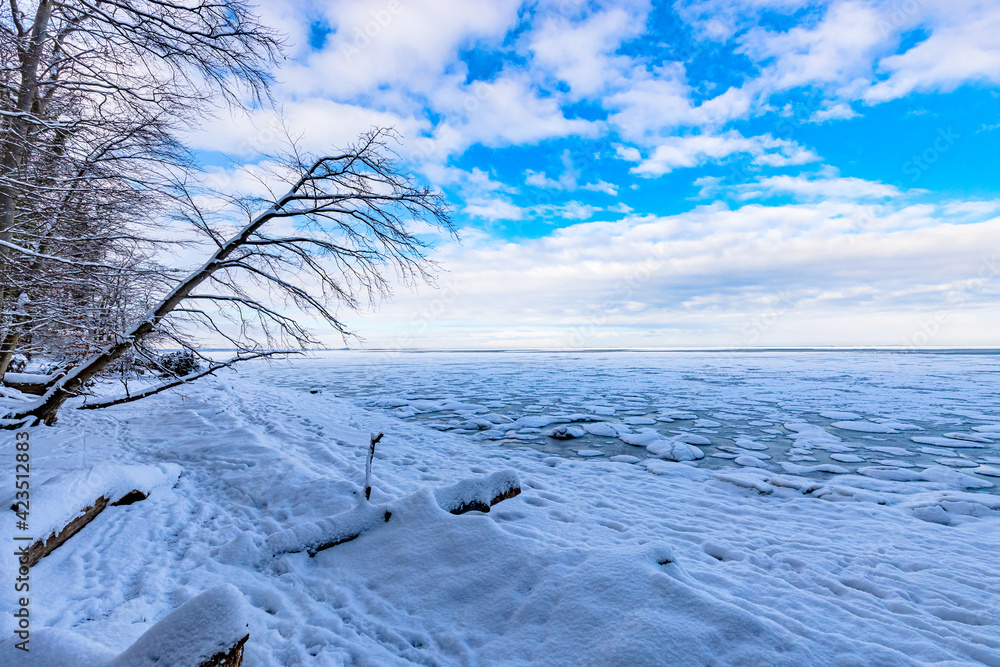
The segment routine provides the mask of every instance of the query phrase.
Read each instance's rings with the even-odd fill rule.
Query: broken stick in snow
[[[375,450],[375,446],[382,438],[384,434],[382,432],[376,433],[372,432],[370,435],[370,446],[366,463],[365,482],[365,499],[369,501],[371,492],[371,473],[374,454]]]

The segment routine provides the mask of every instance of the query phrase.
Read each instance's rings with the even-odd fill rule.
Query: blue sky
[[[649,347],[793,345],[997,345],[1000,325],[1000,192],[996,163],[1000,144],[1000,2],[914,0],[807,2],[792,0],[643,2],[420,0],[278,2],[262,7],[268,21],[290,36],[291,56],[278,73],[276,95],[293,129],[311,146],[343,145],[372,125],[392,125],[405,137],[400,151],[411,170],[449,196],[463,242],[433,236],[442,273],[437,288],[399,289],[394,299],[369,313],[343,315],[370,347]],[[274,146],[273,114],[210,120],[192,141],[209,156],[225,152],[248,159]],[[236,190],[248,182],[232,174],[226,184]]]

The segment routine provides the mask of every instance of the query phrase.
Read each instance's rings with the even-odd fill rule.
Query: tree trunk
[[[14,355],[18,343],[22,335],[20,331],[14,329],[12,324],[12,328],[0,343],[0,383],[2,383],[6,372]]]
[[[37,405],[24,411],[8,415],[7,419],[17,420],[34,418],[48,425],[55,423],[58,411],[68,399],[78,395],[87,382],[130,349],[137,342],[153,331],[155,327],[197,288],[205,280],[225,265],[226,260],[231,254],[244,245],[257,230],[278,214],[280,209],[285,206],[326,159],[320,159],[297,182],[293,187],[270,208],[255,218],[245,227],[217,250],[205,265],[193,273],[147,313],[144,319],[135,324],[114,343],[85,361],[53,385],[45,394]]]

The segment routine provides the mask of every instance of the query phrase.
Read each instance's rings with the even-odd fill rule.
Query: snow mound
[[[267,538],[267,546],[271,554],[278,555],[285,553],[304,551],[314,554],[320,547],[342,543],[356,538],[360,535],[387,521],[391,513],[385,506],[371,504],[361,498],[359,504],[353,509],[315,521],[303,523],[273,534]]]
[[[504,470],[485,476],[463,480],[453,485],[435,490],[434,495],[441,508],[454,513],[465,507],[488,512],[491,505],[503,499],[517,495],[520,491],[520,481],[516,473],[512,470]]]
[[[605,437],[618,437],[621,435],[629,433],[631,430],[626,427],[605,422],[599,422],[595,423],[585,423],[582,428],[588,433],[598,436]]]
[[[674,440],[691,445],[698,445],[707,446],[712,444],[708,438],[700,435],[688,433],[682,433],[673,437]]]
[[[245,601],[236,586],[225,584],[209,590],[183,604],[158,622],[144,634],[128,649],[111,662],[107,667],[164,667],[168,665],[186,665],[197,666],[219,653],[226,653],[249,635]]]
[[[838,421],[832,423],[831,426],[844,430],[871,433],[883,433],[887,434],[896,433],[897,430],[885,424],[875,423],[867,421]]]
[[[980,443],[984,443],[988,444],[992,442],[991,438],[977,434],[964,433],[960,432],[952,432],[943,434],[945,438]]]
[[[515,423],[517,427],[526,428],[541,428],[554,423],[566,423],[570,422],[570,418],[550,415],[529,415],[517,419]]]
[[[326,548],[351,541],[389,521],[391,517],[419,500],[417,497],[426,491],[419,491],[386,504],[374,505],[359,497],[359,503],[350,510],[314,521],[305,522],[275,533],[267,537],[267,548],[272,555],[305,551],[313,555]],[[452,485],[435,490],[433,494],[438,506],[445,511],[458,514],[474,510],[489,512],[492,504],[520,494],[520,480],[513,470],[505,470],[481,477],[466,479]]]
[[[699,448],[689,444],[674,440],[666,440],[660,439],[647,445],[646,449],[658,457],[674,461],[691,461],[704,458],[704,453]]]
[[[575,426],[557,426],[544,434],[549,437],[557,439],[572,439],[582,437],[587,434],[583,428]]]
[[[664,439],[659,433],[651,431],[632,434],[625,434],[619,437],[621,440],[627,444],[640,447],[645,447]]]
[[[845,474],[849,472],[846,468],[832,464],[822,464],[811,466],[805,466],[787,462],[780,462],[779,464],[786,472],[798,474],[820,472],[836,474]]]
[[[11,662],[2,662],[6,665],[11,664],[24,665],[28,667],[106,667],[115,656],[114,652],[99,644],[90,640],[75,632],[59,628],[40,628],[32,630],[28,646],[30,650],[26,653],[14,647],[15,640],[8,640],[0,644],[0,655],[5,656],[18,655],[18,660]]]

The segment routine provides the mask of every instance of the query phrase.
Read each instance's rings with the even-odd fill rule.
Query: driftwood
[[[436,490],[435,496],[439,505],[445,510],[453,514],[458,515],[473,511],[489,512],[491,506],[518,495],[521,491],[518,476],[512,471],[502,471],[483,477],[464,480],[453,485]]]
[[[101,496],[90,506],[84,509],[82,514],[71,521],[58,533],[54,532],[46,539],[38,540],[28,548],[27,553],[22,564],[28,567],[35,565],[39,560],[53,551],[64,543],[89,523],[107,507],[108,501],[107,497]]]
[[[238,589],[230,584],[224,584],[207,591],[185,603],[160,620],[137,639],[135,643],[108,663],[106,667],[240,667],[243,663],[244,649],[249,637],[246,602]]]
[[[414,496],[408,496],[383,505],[371,505],[365,500],[352,510],[311,522],[298,525],[269,537],[268,542],[271,553],[277,555],[288,553],[307,552],[311,557],[322,551],[351,541],[389,521],[393,515],[393,510],[411,502]],[[520,483],[516,474],[509,470],[482,477],[464,480],[454,485],[434,490],[434,499],[441,509],[456,515],[472,511],[489,512],[492,505],[520,494]]]
[[[379,524],[375,523],[365,527],[356,533],[350,533],[346,535],[342,535],[330,541],[306,549],[310,557],[314,557],[317,553],[338,545],[353,541],[372,528],[376,527]],[[387,523],[390,519],[392,515],[391,511],[387,510],[384,513],[383,522]]]
[[[243,659],[244,647],[249,638],[249,634],[247,634],[234,646],[227,652],[219,652],[207,660],[201,663],[198,667],[241,667],[243,663]]]
[[[23,564],[27,567],[31,567],[64,543],[100,514],[109,505],[107,497],[101,496],[91,505],[85,508],[82,513],[57,532],[53,532],[48,538],[38,540],[28,548]],[[148,494],[134,489],[115,502],[110,503],[110,506],[126,506],[147,498]],[[17,509],[16,504],[13,509]]]

